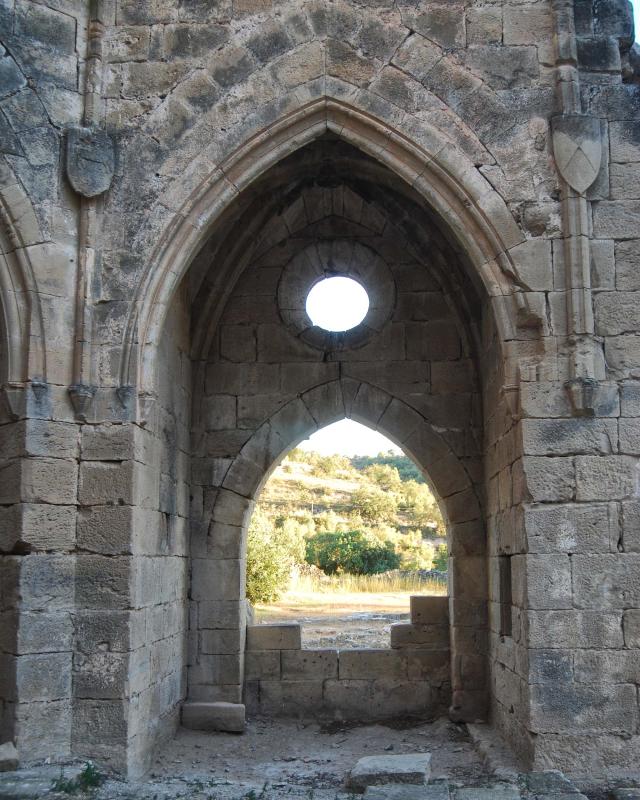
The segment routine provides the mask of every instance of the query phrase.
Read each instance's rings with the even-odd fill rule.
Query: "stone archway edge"
[[[510,295],[514,292],[513,276],[517,276],[518,248],[526,247],[525,239],[503,200],[467,159],[437,131],[429,129],[430,148],[421,147],[380,120],[339,100],[322,97],[287,115],[253,137],[217,166],[210,165],[207,174],[193,189],[194,169],[187,178],[185,197],[180,203],[163,202],[175,210],[173,218],[159,239],[140,283],[126,328],[120,375],[121,386],[136,386],[141,394],[149,393],[153,384],[154,352],[164,317],[174,291],[214,221],[249,184],[281,159],[329,130],[385,164],[419,192],[445,220],[460,239],[490,296]],[[504,340],[512,326],[507,312],[499,304],[496,308],[497,324]]]

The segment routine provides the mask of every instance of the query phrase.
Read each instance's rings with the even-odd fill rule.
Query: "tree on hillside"
[[[354,510],[367,522],[372,524],[381,523],[392,522],[395,518],[398,509],[396,497],[390,493],[373,486],[374,487],[363,487],[359,488],[352,493],[351,498]]]
[[[364,470],[369,466],[376,464],[388,465],[396,468],[402,481],[413,480],[419,483],[423,483],[424,479],[419,469],[413,461],[407,456],[402,454],[398,454],[393,451],[389,451],[386,453],[380,453],[376,456],[356,456],[351,458],[351,464],[358,470]]]
[[[410,513],[415,524],[422,526],[432,526],[440,532],[444,532],[445,528],[444,522],[438,505],[432,492],[426,484],[411,480],[402,483],[400,504],[402,509]]]
[[[401,560],[395,549],[393,542],[387,541],[382,543],[373,541],[360,531],[319,533],[307,540],[306,553],[307,562],[320,568],[327,574],[344,573],[366,575],[376,574],[398,568]]]
[[[397,468],[388,464],[375,463],[369,466],[364,469],[364,475],[371,481],[384,490],[389,491],[399,491],[402,485],[402,482]]]

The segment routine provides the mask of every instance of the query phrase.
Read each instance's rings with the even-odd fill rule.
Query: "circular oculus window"
[[[281,318],[292,334],[307,344],[327,352],[336,352],[363,346],[379,333],[391,317],[395,304],[396,287],[388,265],[377,253],[365,245],[337,240],[322,240],[299,251],[286,265],[280,278],[277,293],[278,308]]]
[[[369,309],[369,297],[364,287],[357,281],[352,278],[344,276],[335,276],[322,279],[313,285],[306,298],[306,311],[313,324],[326,331],[333,332],[344,332],[353,329],[365,319]]]

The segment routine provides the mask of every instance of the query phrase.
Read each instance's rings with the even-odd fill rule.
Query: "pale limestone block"
[[[575,458],[576,468],[576,497],[579,501],[590,500],[606,500],[623,499],[637,496],[640,471],[638,460],[628,456],[579,456]]]
[[[608,503],[594,504],[568,504],[548,506],[543,504],[524,507],[524,518],[527,541],[528,553],[581,553],[608,552],[616,549],[619,534],[617,515],[612,515]]]
[[[263,625],[253,625],[247,626],[247,650],[301,650],[301,628],[299,624],[265,624]]]
[[[277,680],[281,680],[281,652],[278,650],[256,651],[249,650],[246,654],[245,659],[245,681]]]
[[[633,684],[612,685],[602,684],[595,686],[566,683],[562,684],[538,684],[531,687],[531,727],[537,733],[541,732],[572,733],[578,725],[582,733],[598,732],[604,729],[630,733],[635,730],[638,720],[638,709],[635,700],[635,688]]]
[[[281,654],[282,666],[282,680],[305,680],[317,678],[338,678],[338,652],[334,650],[283,650]]]
[[[360,759],[350,773],[348,780],[348,787],[356,791],[363,791],[369,786],[391,784],[405,784],[424,785],[428,783],[431,775],[431,753],[426,753],[414,754],[368,756]]]
[[[201,644],[202,652],[208,654],[232,654],[241,652],[244,642],[240,630],[226,630],[206,630],[201,632]]]
[[[140,516],[132,506],[121,506],[115,505],[101,506],[97,505],[82,508],[78,511],[77,520],[77,531],[78,545],[81,549],[97,553],[112,554],[124,554],[132,552],[134,545],[135,521]],[[152,520],[143,518],[139,521],[149,526],[140,525],[141,530],[153,530]]]
[[[77,464],[72,461],[56,459],[34,458],[21,461],[21,496],[25,501],[33,503],[49,503],[57,505],[68,505],[76,503],[78,472]]]
[[[262,714],[288,717],[308,717],[310,713],[317,714],[323,710],[324,706],[323,693],[324,681],[317,680],[285,681],[260,681],[260,708]]]
[[[448,621],[449,610],[448,609],[448,596],[412,595],[410,598],[410,608],[411,622],[415,624],[446,624]]]
[[[572,607],[572,570],[569,555],[554,554],[528,555],[524,557],[525,581],[524,593],[524,598],[514,598],[516,604],[527,608],[546,609],[567,609]]]
[[[616,420],[582,418],[549,420],[526,419],[521,422],[524,453],[528,455],[548,455],[552,456],[578,454],[610,454],[617,449],[617,424]]]
[[[245,708],[243,704],[238,704],[219,702],[206,703],[184,702],[182,709],[182,725],[187,728],[196,730],[238,732],[243,732],[245,724]]]
[[[81,554],[76,557],[75,580],[75,594],[76,602],[84,609],[123,609],[131,605],[131,598],[132,558],[125,556],[110,556]]]
[[[578,608],[599,608],[605,610],[640,607],[640,555],[633,553],[615,553],[617,554],[577,555],[572,556],[573,594],[573,605]]]
[[[450,680],[451,666],[450,653],[448,649],[426,649],[412,648],[407,650],[405,654],[407,659],[408,677],[410,681],[426,681],[436,685]]]
[[[417,648],[424,649],[428,647],[438,649],[449,647],[449,625],[400,623],[393,623],[391,627],[390,638],[392,648]]]
[[[371,680],[378,677],[394,678],[407,677],[407,665],[405,655],[394,650],[356,649],[339,651],[338,672],[340,680]]]
[[[509,253],[512,259],[519,278],[530,291],[547,291],[553,289],[553,274],[551,252],[551,241],[543,238],[536,238],[524,242],[511,249]]]
[[[16,771],[19,766],[19,759],[18,752],[12,742],[4,742],[0,747],[0,772]]]
[[[623,640],[621,620],[622,612],[582,610],[558,610],[548,611],[528,610],[523,615],[524,634],[531,648],[561,649],[578,648],[619,648],[623,646]]]

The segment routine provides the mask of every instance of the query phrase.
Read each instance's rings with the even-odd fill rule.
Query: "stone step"
[[[414,753],[413,754],[368,756],[360,759],[351,771],[348,781],[348,788],[363,793],[369,786],[396,784],[424,785],[428,783],[431,772],[431,753]]]
[[[438,782],[423,786],[417,786],[398,784],[390,784],[383,786],[374,786],[368,787],[364,795],[364,800],[450,800],[449,785],[445,782]]]
[[[33,800],[40,798],[52,792],[57,781],[61,778],[65,781],[72,782],[76,781],[83,768],[79,766],[66,767],[54,766],[45,766],[32,769],[25,769],[0,773],[0,800]]]

